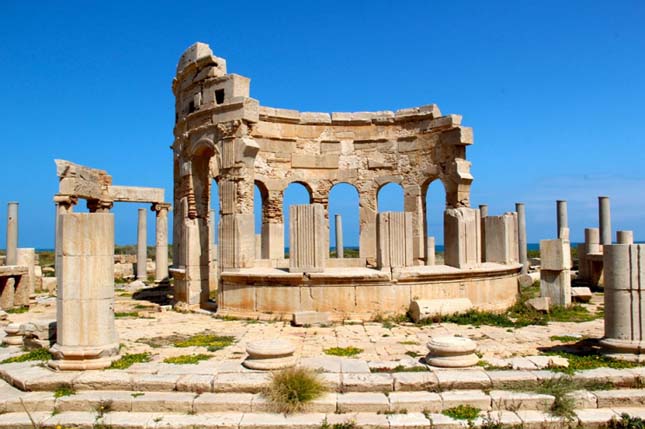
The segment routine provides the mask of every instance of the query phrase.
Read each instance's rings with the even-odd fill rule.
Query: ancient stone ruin
[[[517,279],[525,260],[519,261],[518,239],[526,234],[519,231],[516,213],[482,220],[479,209],[470,207],[470,187],[473,180],[465,149],[474,142],[472,129],[461,125],[461,115],[443,115],[435,104],[393,111],[342,113],[301,112],[262,106],[250,96],[250,79],[227,72],[226,61],[213,55],[207,44],[195,43],[181,56],[173,86],[176,102],[174,154],[174,275],[176,299],[194,307],[207,305],[211,284],[218,284],[218,313],[248,315],[267,313],[286,318],[299,311],[330,312],[336,320],[351,315],[366,318],[378,314],[405,312],[412,299],[468,298],[478,308],[501,311],[515,302]],[[329,258],[329,192],[338,183],[349,183],[358,190],[360,211],[360,258]],[[427,237],[425,191],[433,181],[440,181],[445,189],[445,265],[434,265],[434,237]],[[379,189],[390,182],[402,185],[404,192],[404,213],[378,212],[377,195]],[[285,226],[282,213],[284,189],[291,183],[302,183],[308,191],[311,205],[292,208],[291,224]],[[213,269],[212,219],[210,198],[212,185],[219,188],[220,207],[218,267]],[[253,186],[257,186],[262,196],[262,232],[258,247],[254,230]],[[290,259],[285,259],[284,228],[290,228]],[[482,226],[487,230],[483,241]]]

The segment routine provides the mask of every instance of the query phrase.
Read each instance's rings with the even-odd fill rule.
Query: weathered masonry
[[[207,44],[195,43],[181,56],[173,86],[176,103],[174,154],[174,274],[176,299],[192,305],[204,305],[208,298],[210,272],[219,273],[218,312],[289,314],[299,310],[331,311],[334,315],[405,311],[412,298],[468,297],[478,307],[493,309],[510,306],[516,297],[516,278],[520,267],[516,256],[504,262],[482,260],[481,219],[478,209],[470,208],[471,165],[466,159],[466,147],[474,142],[472,129],[461,125],[460,115],[442,115],[435,104],[390,112],[326,113],[302,112],[260,106],[258,101],[250,97],[250,79],[226,71],[226,61],[213,55]],[[330,189],[337,183],[349,183],[358,190],[360,217],[360,258],[319,261],[314,270],[299,269],[284,258],[283,192],[293,181],[304,185],[310,194],[310,203],[322,206],[324,228],[315,228],[311,238],[299,240],[300,246],[328,247],[328,222],[328,201]],[[445,233],[446,266],[427,266],[435,258],[426,233],[425,191],[433,181],[440,180],[446,191]],[[382,185],[395,182],[403,187],[405,218],[377,212],[377,194]],[[218,271],[211,270],[209,230],[211,185],[219,186],[220,207]],[[262,196],[261,255],[256,255],[253,201],[255,185]],[[394,255],[395,265],[382,265],[391,259],[378,257],[385,254]],[[517,254],[517,244],[502,242],[506,246]],[[303,221],[318,225],[318,220],[308,219],[302,211]],[[290,249],[291,253],[307,254],[307,249]],[[516,237],[516,219],[513,234],[502,233],[501,237]],[[404,247],[380,249],[381,245]],[[489,239],[504,240],[494,235]]]

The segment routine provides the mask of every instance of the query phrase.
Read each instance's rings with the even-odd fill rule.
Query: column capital
[[[108,212],[112,209],[113,205],[113,201],[103,200],[87,200],[87,204],[86,204],[88,209],[91,213],[96,212]]]
[[[151,211],[157,212],[157,213],[163,210],[169,211],[172,209],[172,205],[169,203],[153,203],[151,206]]]
[[[58,205],[69,206],[73,206],[77,204],[78,202],[78,197],[74,196],[64,195],[55,195],[53,199],[56,204]]]

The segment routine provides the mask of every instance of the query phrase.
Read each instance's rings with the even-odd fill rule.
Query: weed
[[[326,416],[322,423],[320,429],[358,429],[358,427],[355,422],[350,420],[342,423],[329,424],[327,419]]]
[[[376,368],[372,368],[371,371],[373,373],[384,373],[407,372],[427,372],[428,368],[424,366],[408,366],[398,365],[393,368],[384,367]]]
[[[326,390],[324,383],[317,372],[306,368],[289,368],[272,373],[270,382],[266,388],[262,392],[263,396],[270,402],[277,412],[288,414],[295,412],[302,411],[308,403],[320,397]]]
[[[467,405],[462,404],[455,407],[444,410],[442,414],[457,420],[463,420],[472,421],[476,419],[482,411],[478,408]]]
[[[76,394],[75,390],[69,387],[58,387],[54,392],[54,397],[57,398],[68,396],[71,396]]]
[[[135,393],[131,393],[131,395],[134,399],[135,398],[139,397],[144,396],[145,393],[141,392],[133,392]]]
[[[197,334],[174,343],[174,347],[190,347],[197,346],[206,347],[208,351],[214,352],[229,346],[235,342],[235,337],[231,336],[221,336],[210,334]]]
[[[110,369],[126,369],[136,363],[142,363],[149,362],[151,359],[150,353],[146,353],[130,354],[125,354],[119,359],[113,362],[109,368]]]
[[[595,351],[587,352],[583,355],[579,355],[561,351],[547,352],[546,355],[554,355],[563,357],[568,360],[569,366],[567,367],[553,367],[549,368],[551,371],[563,373],[571,375],[578,371],[586,370],[605,367],[618,369],[631,368],[641,366],[641,364],[634,362],[618,360],[612,358],[601,354],[599,351]]]
[[[8,309],[6,311],[6,313],[13,314],[21,314],[27,312],[29,309],[29,307],[25,306],[21,307],[19,307]]]
[[[182,355],[168,358],[164,359],[164,363],[181,365],[186,364],[196,364],[203,360],[209,360],[213,355],[203,354],[196,354],[194,355]]]
[[[583,338],[566,335],[562,335],[560,336],[556,335],[550,337],[550,340],[553,341],[566,342],[564,343],[575,342],[579,341]]]
[[[556,306],[552,308],[548,318],[549,321],[564,322],[585,322],[597,319],[603,316],[592,313],[585,307],[579,304],[575,304],[569,307]]]
[[[409,351],[405,352],[406,355],[413,358],[419,357],[420,355],[419,353],[412,351]]]
[[[115,312],[114,314],[115,318],[134,318],[138,317],[138,312]]]
[[[28,352],[21,355],[9,358],[4,360],[0,362],[2,364],[21,362],[32,361],[47,361],[53,358],[52,354],[48,351],[44,349],[37,349]]]
[[[363,349],[358,348],[351,346],[349,347],[335,347],[327,349],[324,349],[324,353],[328,355],[334,356],[338,356],[349,357],[355,356],[363,352]]]
[[[620,419],[613,418],[609,423],[608,428],[611,429],[645,429],[645,422],[642,418],[629,416],[628,414],[624,413],[620,415]]]

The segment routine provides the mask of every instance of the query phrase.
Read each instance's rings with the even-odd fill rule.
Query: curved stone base
[[[430,354],[426,356],[425,360],[428,365],[439,367],[448,368],[459,368],[468,367],[476,365],[479,361],[479,357],[474,354],[463,355],[447,356],[438,356]]]
[[[219,283],[218,314],[247,318],[291,320],[293,313],[300,311],[329,312],[331,320],[338,321],[348,319],[370,320],[377,315],[389,315],[406,314],[412,300],[468,298],[476,309],[491,311],[504,311],[515,303],[518,295],[517,279],[521,265],[506,265],[486,263],[471,269],[461,269],[445,266],[417,266],[398,269],[393,272],[358,267],[330,268],[320,273],[290,273],[274,268],[253,268],[222,272]]]
[[[645,351],[645,341],[635,341],[623,340],[611,338],[603,338],[600,342],[601,346],[608,349],[612,352],[619,353],[628,353],[639,354],[643,351]]]
[[[109,367],[113,362],[119,358],[119,344],[112,344],[100,347],[78,346],[62,346],[57,343],[49,349],[55,359],[48,362],[47,365],[58,370],[80,370],[103,369]]]
[[[275,358],[265,359],[247,359],[241,364],[249,369],[267,371],[283,369],[287,368],[294,367],[296,363],[296,356],[290,356],[286,357]]]
[[[3,338],[2,343],[5,345],[14,346],[18,346],[23,345],[23,337],[19,335],[17,336],[7,336]]]

